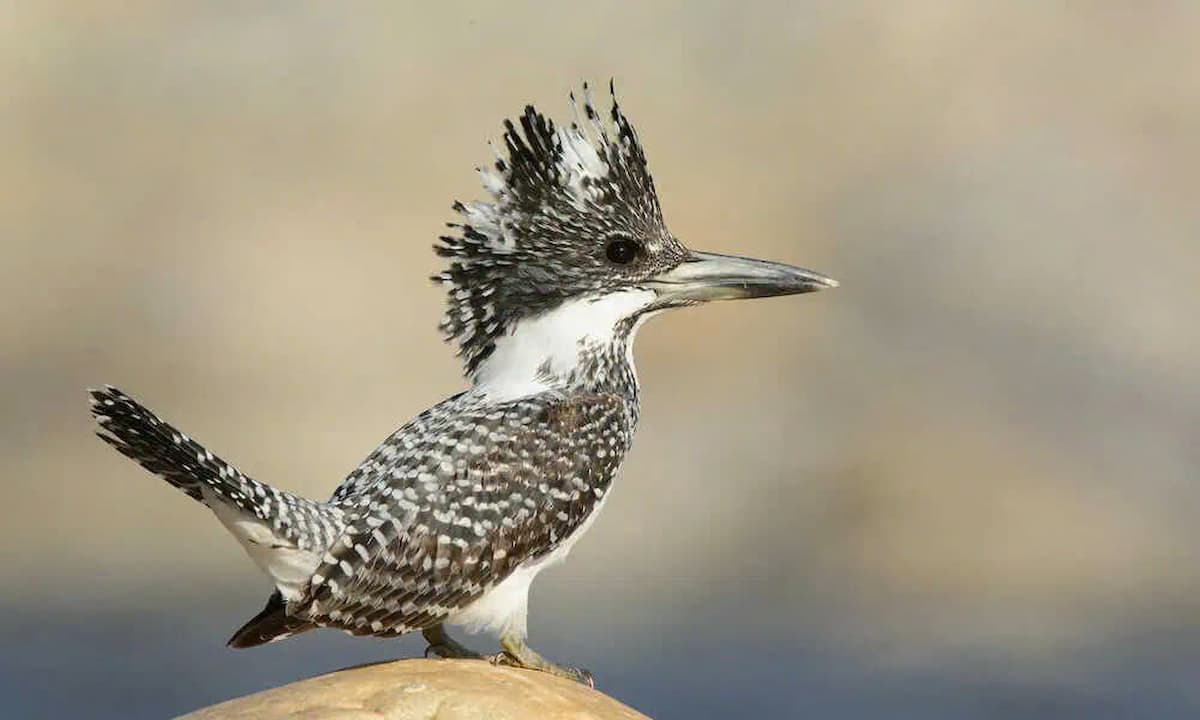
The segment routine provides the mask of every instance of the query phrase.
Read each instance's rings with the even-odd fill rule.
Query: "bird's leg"
[[[424,652],[427,658],[432,653],[441,658],[468,659],[485,659],[491,657],[471,650],[456,641],[448,635],[443,624],[439,624],[422,629],[423,636],[429,644]]]
[[[529,647],[524,637],[514,633],[506,633],[501,635],[500,641],[502,652],[492,658],[495,663],[536,670],[545,672],[579,682],[590,687],[594,687],[594,680],[590,672],[580,669],[558,665],[546,659]]]

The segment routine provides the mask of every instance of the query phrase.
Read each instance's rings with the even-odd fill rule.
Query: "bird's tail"
[[[315,626],[310,622],[287,613],[286,604],[280,592],[276,591],[269,598],[263,610],[237,630],[227,643],[230,648],[241,649],[253,647],[278,641],[311,629]]]
[[[303,551],[320,551],[332,543],[341,527],[340,510],[324,503],[319,503],[284,492],[248,477],[160,418],[115,387],[90,390],[92,413],[100,426],[97,435],[125,455],[193,498],[207,505],[229,526],[231,516],[269,532],[271,542],[279,542]]]

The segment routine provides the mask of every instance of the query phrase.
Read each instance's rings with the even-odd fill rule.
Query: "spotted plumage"
[[[617,393],[590,393],[564,397],[548,393],[499,404],[484,403],[477,394],[465,393],[437,407],[433,412],[398,432],[335,494],[334,500],[351,517],[338,541],[326,553],[313,578],[313,589],[301,613],[321,624],[332,624],[355,633],[396,634],[425,627],[454,615],[521,565],[540,561],[576,532],[603,500],[631,441],[637,404]]]
[[[92,408],[106,442],[211,509],[276,586],[264,609],[231,638],[232,647],[256,646],[317,627],[336,627],[353,634],[391,636],[421,629],[440,655],[464,652],[441,631],[445,623],[496,633],[510,662],[585,680],[589,676],[548,663],[525,644],[529,584],[543,568],[562,560],[598,515],[632,440],[639,414],[639,388],[632,357],[632,340],[645,318],[664,310],[711,300],[810,292],[836,283],[816,273],[773,263],[690,251],[667,231],[641,144],[614,97],[607,123],[595,109],[584,86],[583,117],[560,127],[529,106],[516,123],[508,122],[493,168],[480,173],[492,202],[454,203],[463,220],[434,247],[449,265],[435,279],[446,288],[448,303],[441,329],[458,347],[471,386],[403,425],[358,466],[324,503],[308,500],[252,480],[115,388],[92,391]]]

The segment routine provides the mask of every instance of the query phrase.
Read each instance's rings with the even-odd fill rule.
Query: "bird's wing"
[[[568,397],[537,396],[499,406],[471,405],[453,400],[443,412],[426,413],[395,434],[368,462],[370,470],[347,479],[348,490],[336,494],[349,519],[345,531],[329,548],[311,580],[308,593],[289,613],[357,634],[394,635],[429,626],[470,603],[525,562],[545,555],[583,523],[604,495],[630,443],[634,418],[626,400],[610,393]]]

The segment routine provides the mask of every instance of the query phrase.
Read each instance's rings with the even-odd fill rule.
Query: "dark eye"
[[[609,242],[606,249],[606,256],[611,262],[621,265],[627,265],[636,259],[641,251],[641,246],[634,240],[627,238],[619,238]]]

